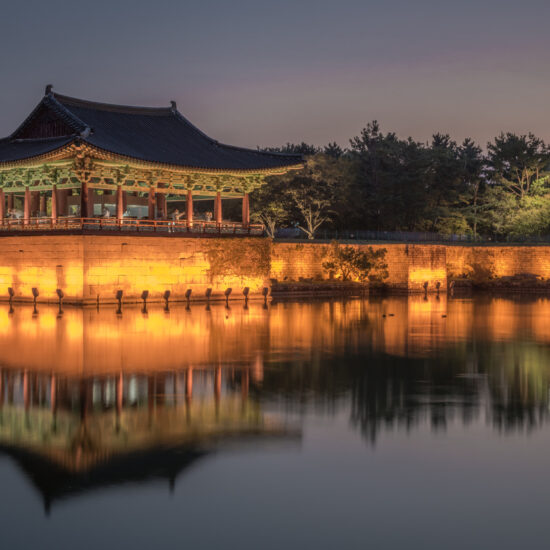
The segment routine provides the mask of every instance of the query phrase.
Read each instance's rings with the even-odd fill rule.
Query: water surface
[[[0,538],[3,548],[174,548],[496,548],[543,547],[545,540],[550,491],[546,480],[550,453],[549,397],[550,381],[550,301],[540,298],[521,300],[485,297],[463,300],[436,296],[300,303],[242,304],[161,308],[125,308],[120,316],[111,308],[95,310],[20,307],[0,309]]]

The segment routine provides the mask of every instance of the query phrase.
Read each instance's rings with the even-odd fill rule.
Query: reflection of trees
[[[389,355],[363,348],[354,354],[332,357],[318,352],[307,360],[281,363],[266,368],[263,388],[264,398],[285,395],[288,409],[304,412],[311,406],[330,414],[349,406],[351,421],[369,441],[374,442],[380,431],[398,429],[410,430],[421,425],[428,425],[435,430],[444,430],[450,422],[458,421],[465,425],[482,420],[503,431],[534,429],[548,420],[548,369],[549,350],[530,342],[482,343],[458,344],[427,358],[408,358]]]

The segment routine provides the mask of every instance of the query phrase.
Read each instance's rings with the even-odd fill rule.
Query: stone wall
[[[429,290],[434,290],[439,281],[442,290],[446,290],[446,247],[437,245],[383,244],[385,245],[372,245],[373,250],[386,249],[385,260],[388,266],[388,278],[385,282],[395,291],[414,292],[419,292],[423,290],[423,283],[428,282]],[[322,266],[323,260],[329,245],[321,243],[283,243],[275,242],[273,246],[271,266],[271,277],[280,281],[297,281],[301,278],[311,278],[315,280],[326,278],[326,274]],[[369,245],[355,245],[358,249],[366,249]]]
[[[446,256],[447,270],[449,278],[456,278],[465,277],[476,281],[481,281],[491,278],[505,277],[528,273],[533,274],[546,279],[550,278],[550,246],[509,246],[499,245],[497,246],[446,246]]]
[[[139,301],[142,291],[148,289],[151,301],[159,301],[166,290],[170,289],[173,299],[183,299],[186,289],[192,289],[192,298],[203,297],[207,288],[213,288],[213,299],[221,298],[226,288],[231,287],[242,299],[242,289],[248,286],[253,294],[269,284],[271,243],[268,239],[248,238],[237,239],[148,237],[138,236],[90,236],[86,235],[34,236],[30,235],[21,237],[1,237],[0,242],[0,298],[7,299],[7,287],[14,288],[16,300],[31,300],[33,287],[38,287],[41,301],[56,301],[56,288],[63,289],[67,302],[88,303],[115,301],[116,290],[123,290],[125,301]]]
[[[170,290],[173,299],[183,299],[186,291],[192,289],[192,298],[203,298],[206,288],[213,288],[213,299],[222,298],[225,289],[231,287],[235,298],[242,299],[242,288],[249,287],[252,294],[258,293],[273,280],[288,282],[304,279],[322,280],[328,277],[321,265],[329,244],[304,242],[300,243],[271,242],[268,238],[187,238],[132,236],[53,235],[40,236],[26,235],[0,238],[0,299],[7,299],[8,287],[14,288],[16,300],[32,300],[32,287],[38,288],[41,301],[56,301],[56,288],[62,289],[68,302],[84,303],[113,302],[118,289],[123,291],[125,301],[139,301],[143,290],[149,291],[151,301],[159,301],[166,290]],[[427,281],[429,291],[434,291],[438,282],[443,292],[447,288],[447,278],[465,277],[480,280],[530,273],[550,280],[550,246],[477,246],[384,244],[372,245],[374,249],[385,248],[389,275],[386,283],[393,291],[420,292]]]

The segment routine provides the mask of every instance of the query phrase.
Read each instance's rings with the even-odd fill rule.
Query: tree
[[[382,230],[415,230],[419,219],[423,219],[426,202],[426,190],[425,179],[427,164],[425,148],[410,138],[406,140],[399,140],[395,133],[383,134],[377,121],[373,121],[362,130],[360,135],[350,140],[354,171],[352,200],[356,211],[347,217],[347,221],[356,224],[356,228]]]
[[[466,219],[469,223],[473,233],[474,241],[477,240],[477,236],[481,195],[482,191],[484,163],[484,159],[482,155],[481,148],[474,143],[470,138],[466,138],[460,147],[458,152],[458,156],[461,164],[462,176],[465,189],[464,200],[465,206],[464,210]]]
[[[303,170],[295,175],[285,186],[285,194],[289,199],[300,221],[297,226],[307,235],[308,239],[314,239],[317,231],[323,224],[330,221],[334,212],[333,207],[337,191],[342,174],[340,170],[340,164],[337,158],[320,153],[307,159]]]
[[[384,261],[386,253],[386,249],[380,249],[375,251],[371,246],[364,250],[349,246],[343,246],[337,241],[333,241],[322,265],[324,269],[330,273],[339,277],[344,281],[355,280],[362,282],[369,280],[382,280],[388,277],[387,269],[387,265]]]
[[[542,139],[538,138],[532,134],[518,136],[512,133],[501,133],[492,143],[488,143],[488,162],[490,170],[490,178],[493,183],[500,185],[520,199],[526,196],[539,193],[548,185],[550,162],[549,150]]]
[[[266,231],[271,238],[275,238],[276,229],[288,219],[288,209],[285,203],[285,195],[280,180],[276,178],[270,178],[265,185],[256,190],[250,195],[251,205],[251,216],[254,221],[264,224]]]

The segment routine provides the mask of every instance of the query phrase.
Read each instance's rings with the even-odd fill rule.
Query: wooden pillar
[[[89,191],[88,186],[86,181],[81,181],[80,202],[80,218],[89,218]]]
[[[152,220],[155,219],[155,187],[151,186],[149,191],[148,200],[148,219]]]
[[[31,193],[29,187],[25,187],[24,204],[24,212],[23,221],[24,225],[28,225],[30,223],[30,219],[31,197]]]
[[[192,191],[193,190],[189,189],[187,194],[186,207],[186,214],[187,226],[192,228],[193,224],[193,200]]]
[[[5,216],[5,194],[3,190],[4,189],[0,189],[0,223],[2,223],[3,224]]]
[[[36,191],[31,191],[31,198],[30,213],[31,217],[36,217],[38,213],[40,205],[40,192]]]
[[[51,206],[51,217],[52,225],[56,223],[58,214],[57,213],[58,209],[57,204],[58,194],[57,190],[56,185],[52,185]]]
[[[10,193],[7,194],[7,206],[8,210],[10,210],[14,208],[14,194],[10,192]]]
[[[46,195],[45,193],[41,193],[40,195],[39,202],[39,212],[41,215],[46,213]]]
[[[214,208],[215,212],[215,220],[218,225],[222,223],[222,210],[221,193],[218,191],[216,194],[215,200],[215,204]]]
[[[249,199],[249,195],[250,194],[246,193],[243,195],[242,204],[242,223],[243,227],[248,228],[250,222]]]
[[[117,222],[122,222],[123,218],[124,210],[124,193],[122,185],[118,185],[116,195],[116,214]]]
[[[57,212],[57,216],[68,216],[68,209],[67,198],[69,193],[69,189],[61,189],[56,192]]]
[[[167,219],[167,208],[166,193],[156,193],[156,201],[158,216],[160,219],[165,220]],[[162,183],[159,183],[158,187],[161,188],[166,185]]]

